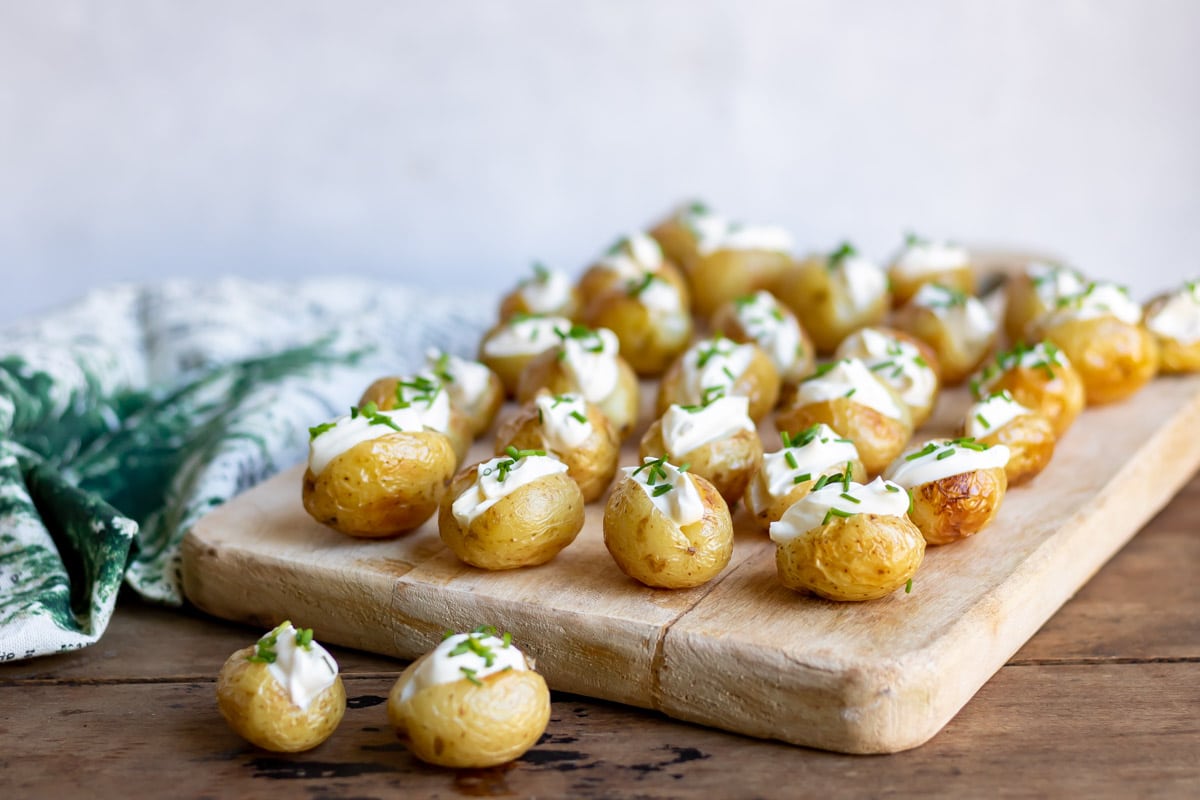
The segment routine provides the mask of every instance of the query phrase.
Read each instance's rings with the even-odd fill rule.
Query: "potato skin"
[[[617,272],[601,263],[597,263],[588,268],[580,279],[578,285],[582,301],[582,308],[585,312],[589,304],[596,298],[613,290],[626,289],[626,280]],[[690,290],[685,276],[677,265],[664,257],[663,261],[656,270],[651,270],[655,276],[674,286],[680,293],[683,307],[689,310],[691,302]]]
[[[365,538],[388,538],[413,530],[425,522],[437,508],[454,473],[456,457],[448,437],[433,431],[399,432],[359,443],[333,459],[318,476],[306,469],[302,486],[302,499],[305,510],[316,520],[350,536]]]
[[[1007,488],[1007,479],[1005,469],[997,467],[964,473],[919,485],[910,490],[913,506],[909,517],[921,532],[929,545],[943,545],[966,538],[980,531],[992,521],[999,509]]]
[[[729,394],[733,396],[746,396],[749,400],[749,416],[757,422],[767,415],[775,406],[779,398],[781,383],[778,373],[770,359],[756,344],[748,343],[754,350],[753,356],[745,371],[738,378]],[[683,394],[684,360],[690,356],[686,352],[671,365],[661,379],[656,399],[656,415],[661,418],[672,404],[687,405],[688,401]]]
[[[988,358],[996,343],[997,338],[994,333],[989,339],[979,345],[973,346],[955,334],[933,310],[910,304],[900,311],[896,318],[896,326],[928,344],[936,352],[940,379],[943,385],[952,386],[962,383]]]
[[[703,519],[689,525],[679,526],[656,509],[647,494],[635,480],[628,478],[618,481],[611,494],[604,513],[603,526],[605,545],[620,569],[628,576],[648,586],[668,589],[689,588],[701,585],[717,576],[729,562],[733,547],[732,523],[728,508],[714,486],[702,477],[691,475],[705,506]]]
[[[450,441],[456,457],[456,464],[461,463],[474,439],[470,418],[451,404],[448,429],[443,432]],[[401,378],[393,376],[377,379],[365,390],[358,403],[360,408],[373,401],[380,410],[395,410],[397,401],[396,387]]]
[[[807,496],[821,475],[814,475],[813,479],[793,486],[786,495],[778,497],[772,496],[769,491],[765,473],[760,469],[752,478],[746,488],[743,498],[747,511],[751,514],[755,522],[764,532],[768,531],[771,523],[779,520],[790,506]],[[865,483],[867,479],[867,470],[860,459],[856,459],[851,462],[851,478],[854,482]],[[839,469],[829,468],[829,472],[845,471],[843,464]]]
[[[906,404],[896,400],[906,416],[901,420],[889,417],[870,407],[856,402],[849,398],[839,398],[807,404],[794,403],[776,415],[776,428],[782,431],[801,431],[817,423],[825,423],[841,436],[853,440],[869,476],[879,475],[907,445],[913,431]]]
[[[688,463],[691,474],[705,478],[715,487],[731,509],[743,495],[749,483],[761,465],[763,453],[762,443],[756,431],[739,430],[734,435],[703,445],[685,453],[668,453],[662,434],[662,418],[651,424],[641,439],[639,447],[639,459],[643,461],[648,457],[655,458],[665,455],[671,464]]]
[[[1010,457],[1005,469],[1008,487],[1015,486],[1026,482],[1041,472],[1051,460],[1057,441],[1057,436],[1050,420],[1035,411],[1031,414],[1022,414],[978,441],[990,446],[998,444],[1006,446],[1010,452]]]
[[[649,231],[649,235],[657,241],[664,254],[664,258],[686,271],[688,267],[697,257],[697,241],[694,233],[682,220],[682,211],[677,211],[657,224]]]
[[[583,394],[582,389],[576,382],[558,357],[558,349],[554,348],[541,354],[530,361],[519,377],[517,393],[517,401],[523,404],[530,402],[542,388],[554,394],[577,393]],[[595,403],[610,421],[622,440],[628,436],[637,422],[640,402],[638,378],[628,363],[618,355],[617,359],[618,373],[617,383],[608,396]]]
[[[325,741],[339,725],[346,708],[346,697],[343,683],[340,676],[303,710],[293,704],[287,692],[272,676],[267,664],[247,660],[256,650],[252,646],[235,651],[225,662],[219,673],[216,689],[219,710],[234,731],[256,746],[274,752],[302,752],[316,747]]]
[[[548,725],[550,714],[549,690],[542,676],[532,670],[512,670],[484,676],[477,685],[464,678],[455,682],[427,687],[416,692],[404,702],[399,698],[408,675],[422,662],[418,659],[403,672],[388,696],[388,717],[397,734],[418,759],[440,766],[455,768],[480,768],[497,766],[518,758],[536,744]]]
[[[691,261],[684,264],[691,286],[693,311],[700,316],[708,318],[722,305],[738,297],[775,286],[794,261],[789,253],[763,250],[718,250],[705,255],[698,255]]]
[[[901,587],[915,574],[923,559],[926,543],[919,531],[907,517],[864,514],[856,514],[847,518],[836,517],[821,527],[778,546],[776,550],[776,565],[779,578],[784,586],[795,591],[807,591],[829,600],[842,601],[863,601],[885,597]]]
[[[789,307],[780,303],[779,312],[795,321],[800,332],[799,352],[790,378],[780,373],[781,384],[793,386],[800,380],[812,374],[816,365],[815,360],[816,352],[811,338]],[[734,342],[748,344],[757,344],[755,338],[744,328],[738,315],[736,303],[732,300],[717,309],[710,321],[710,329],[720,333]]]
[[[796,314],[820,354],[829,356],[845,337],[858,328],[881,324],[890,306],[890,298],[885,292],[869,308],[854,310],[840,285],[832,281],[830,272],[822,258],[809,258],[794,265],[784,272],[772,288],[772,292]]]
[[[1054,326],[1046,331],[1046,337],[1065,353],[1082,380],[1087,405],[1096,405],[1120,401],[1132,395],[1153,378],[1156,373],[1159,357],[1157,344],[1153,336],[1140,325],[1130,325],[1110,315],[1090,318],[1070,320]]]
[[[682,295],[679,311],[669,313],[648,308],[637,297],[631,296],[623,286],[591,299],[583,313],[584,323],[593,328],[608,328],[615,333],[620,343],[620,353],[638,375],[653,376],[661,374],[689,345],[693,330],[692,318],[686,306],[686,295]]]
[[[475,481],[479,464],[463,470],[455,476],[439,510],[438,525],[441,539],[460,560],[475,567],[494,571],[544,564],[573,542],[584,525],[584,498],[578,486],[567,474],[561,473],[547,476],[518,488],[476,517],[465,529],[452,513],[453,502]]]
[[[548,444],[539,419],[537,406],[530,402],[504,423],[497,432],[495,447],[496,456],[503,454],[508,446],[513,446],[520,450],[541,449],[554,454],[568,466],[568,474],[578,485],[586,503],[591,503],[605,493],[615,474],[619,458],[620,439],[608,418],[593,404],[587,404],[587,417],[593,428],[592,434],[579,446],[567,452],[559,452]]]
[[[969,295],[975,295],[976,285],[973,268],[969,264],[952,269],[922,273],[918,276],[907,276],[893,265],[889,270],[889,278],[891,286],[893,307],[900,308],[907,304],[922,286],[929,283],[942,285]]]
[[[1016,366],[1010,368],[998,376],[995,381],[988,384],[988,392],[1008,391],[1016,402],[1038,413],[1050,421],[1056,437],[1060,438],[1070,426],[1084,407],[1085,397],[1082,379],[1072,366],[1054,363],[1048,373],[1044,368]]]
[[[1182,342],[1172,337],[1167,337],[1151,332],[1157,342],[1159,353],[1159,372],[1166,374],[1176,374],[1200,372],[1200,342]],[[1144,319],[1149,319],[1170,299],[1173,293],[1163,293],[1149,300],[1144,307]]]

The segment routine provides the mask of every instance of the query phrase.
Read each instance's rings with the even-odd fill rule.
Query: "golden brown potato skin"
[[[697,258],[697,242],[693,231],[682,221],[680,212],[676,212],[659,223],[649,231],[649,235],[657,241],[661,248],[666,259],[682,268],[686,272],[688,266]]]
[[[571,287],[567,303],[560,308],[547,309],[537,312],[530,308],[521,292],[522,288],[518,287],[503,297],[499,311],[499,318],[502,323],[517,315],[524,314],[538,313],[565,317],[569,319],[574,319],[578,317],[581,307],[581,296],[578,287]]]
[[[768,531],[771,523],[779,520],[790,506],[802,499],[810,493],[812,487],[823,473],[814,474],[812,479],[793,486],[786,495],[775,497],[770,494],[765,474],[760,469],[750,481],[743,496],[747,511],[752,515],[755,522],[762,530]],[[861,459],[851,461],[851,478],[854,482],[865,483],[867,479],[867,471]],[[844,472],[845,464],[835,467],[827,468],[827,473]]]
[[[574,540],[582,528],[584,519],[584,498],[577,484],[566,473],[552,474],[518,488],[476,517],[466,529],[461,525],[452,512],[452,503],[476,480],[477,464],[465,469],[455,476],[439,510],[438,527],[442,541],[463,562],[486,570],[503,570],[536,565],[549,561]]]
[[[1052,424],[1056,437],[1060,438],[1071,425],[1083,408],[1085,400],[1082,379],[1072,366],[1055,363],[1048,370],[1040,367],[1012,367],[1000,374],[995,381],[988,384],[987,392],[1008,391],[1016,402],[1046,417]]]
[[[919,485],[910,490],[913,506],[909,516],[929,545],[943,545],[966,538],[980,531],[992,521],[999,509],[1007,488],[1007,479],[1005,469],[997,467],[984,470],[975,470]]]
[[[582,302],[581,308],[585,310],[594,299],[613,290],[627,289],[627,280],[620,273],[601,263],[597,263],[588,268],[581,278],[578,285]],[[691,300],[690,291],[684,274],[676,264],[664,258],[659,267],[651,272],[657,277],[669,283],[679,291],[684,309],[690,308]]]
[[[585,394],[558,357],[559,349],[554,348],[533,359],[522,372],[518,382],[517,399],[521,404],[529,403],[543,388],[554,394],[576,393]],[[629,435],[637,421],[639,409],[639,383],[636,374],[625,360],[617,357],[618,377],[617,384],[608,396],[595,403],[610,421],[622,440]]]
[[[409,674],[422,662],[420,658],[403,672],[389,694],[388,717],[397,734],[418,758],[432,764],[454,768],[480,768],[497,766],[518,758],[536,744],[547,727],[550,716],[550,694],[542,676],[531,670],[512,670],[484,676],[478,686],[466,679],[421,689],[404,701],[400,700],[401,690]]]
[[[820,354],[829,356],[845,337],[859,328],[881,324],[890,306],[890,298],[885,292],[868,308],[856,310],[838,283],[834,282],[823,258],[812,257],[798,263],[786,270],[772,288],[773,294],[794,311]]]
[[[543,450],[556,456],[568,466],[568,475],[578,484],[586,504],[603,496],[615,474],[619,458],[620,439],[606,416],[594,404],[587,404],[587,417],[593,428],[592,433],[582,444],[568,452],[559,452],[547,442],[539,417],[537,406],[531,401],[503,424],[496,433],[495,454],[501,456],[510,445],[521,450]]]
[[[1014,344],[1022,342],[1029,344],[1039,339],[1036,329],[1036,323],[1049,310],[1036,291],[1032,277],[1026,272],[1010,275],[1006,281],[1006,296],[1004,320],[1004,330],[1009,342]]]
[[[1082,380],[1087,405],[1096,405],[1120,401],[1132,395],[1152,379],[1156,373],[1159,357],[1156,340],[1140,325],[1131,325],[1109,315],[1091,318],[1071,320],[1054,326],[1046,331],[1046,339],[1054,343],[1065,353]]]
[[[812,374],[815,368],[816,351],[811,339],[792,311],[782,303],[779,309],[781,313],[795,321],[800,332],[800,343],[795,365],[788,366],[792,377],[786,376],[777,368],[782,383],[794,386],[798,381]],[[710,329],[738,343],[758,344],[754,337],[745,329],[737,313],[736,301],[731,301],[721,306],[714,314],[710,321]]]
[[[873,476],[880,474],[905,447],[911,437],[913,430],[906,406],[898,402],[906,417],[902,419],[891,418],[868,406],[854,402],[851,398],[839,398],[807,404],[794,403],[776,415],[776,426],[779,430],[801,431],[817,423],[824,423],[840,435],[853,441],[868,473]]]
[[[608,328],[615,333],[620,344],[620,353],[638,375],[653,376],[661,374],[689,345],[693,330],[692,318],[681,296],[681,307],[673,313],[649,308],[622,287],[594,297],[587,305],[583,315],[584,323],[593,328]]]
[[[1010,451],[1010,457],[1005,469],[1008,486],[1015,486],[1026,482],[1041,472],[1049,463],[1053,455],[1057,439],[1053,424],[1045,417],[1036,412],[1031,414],[1022,414],[978,441],[990,446],[998,444],[1006,446]]]
[[[653,422],[643,436],[639,448],[639,459],[643,461],[648,457],[655,458],[665,455],[671,464],[689,464],[690,473],[704,478],[714,485],[731,509],[743,495],[749,483],[760,467],[763,454],[762,443],[756,431],[741,430],[726,438],[705,444],[686,453],[671,453],[667,451],[662,434],[662,419]]]
[[[969,343],[954,333],[933,310],[910,304],[901,310],[896,317],[896,326],[928,344],[936,353],[940,379],[943,385],[952,386],[962,383],[987,359],[997,342],[994,334],[987,340],[978,344]]]
[[[794,261],[789,253],[760,250],[718,250],[705,255],[698,255],[684,266],[690,282],[694,312],[701,317],[709,317],[722,305],[738,297],[775,286]]]
[[[1151,332],[1157,342],[1159,353],[1159,372],[1166,374],[1175,374],[1200,372],[1200,342],[1182,342],[1172,337],[1167,337]],[[1173,293],[1165,293],[1152,298],[1144,307],[1144,319],[1150,319],[1167,301]]]
[[[918,276],[907,276],[893,265],[889,270],[889,278],[891,286],[893,307],[900,308],[907,304],[924,284],[938,284],[971,295],[975,295],[976,285],[973,268],[969,265],[947,270],[923,273]]]
[[[778,546],[776,550],[776,565],[779,578],[785,587],[798,591],[808,591],[826,599],[838,601],[861,601],[881,598],[901,587],[915,574],[923,559],[926,544],[919,531],[906,517],[856,514],[847,518],[835,517],[821,527]]]
[[[433,431],[399,432],[359,443],[333,459],[318,476],[307,469],[303,478],[302,497],[304,508],[314,519],[350,536],[365,538],[387,538],[413,530],[426,521],[437,508],[454,473],[456,458],[448,437]]]
[[[610,495],[603,521],[605,545],[621,570],[634,579],[650,587],[673,589],[699,586],[717,576],[729,562],[733,547],[732,524],[728,508],[715,487],[702,477],[691,475],[705,506],[704,518],[690,525],[679,526],[656,509],[645,491],[635,480],[628,478],[618,481]]]
[[[452,405],[449,416],[449,425],[446,431],[442,431],[450,441],[456,456],[456,464],[461,463],[474,439],[471,420],[461,411]],[[401,378],[393,376],[377,379],[365,390],[357,405],[361,408],[373,401],[380,410],[392,410],[396,408],[396,387]]]
[[[728,396],[746,396],[749,400],[749,416],[757,422],[767,415],[775,406],[779,398],[781,383],[778,373],[768,356],[755,344],[749,343],[755,350],[747,369],[737,378]],[[671,365],[661,379],[656,399],[656,416],[661,417],[672,404],[686,405],[690,402],[684,395],[684,359],[695,356],[685,353]]]
[[[303,710],[293,704],[287,692],[272,676],[266,664],[247,660],[255,651],[255,646],[236,651],[226,660],[218,676],[216,692],[220,712],[235,732],[256,746],[275,752],[300,752],[312,749],[326,740],[338,726],[346,710],[346,697],[343,683],[340,676]]]

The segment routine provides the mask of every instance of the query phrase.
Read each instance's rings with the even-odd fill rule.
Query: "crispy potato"
[[[969,295],[975,294],[976,286],[973,268],[969,265],[951,269],[927,272],[916,275],[907,275],[893,264],[888,271],[892,295],[893,307],[900,308],[906,305],[924,284],[931,283],[946,286]]]
[[[710,329],[738,343],[750,343],[758,345],[771,360],[784,385],[794,386],[814,371],[816,350],[810,338],[791,309],[778,302],[772,311],[779,315],[778,326],[794,332],[796,337],[795,347],[779,348],[780,341],[787,341],[790,345],[790,339],[757,337],[744,325],[740,310],[746,306],[747,297],[740,297],[719,307],[710,321]]]
[[[743,373],[739,375],[727,392],[727,396],[743,396],[749,399],[749,416],[758,422],[773,409],[779,397],[781,382],[777,371],[769,358],[757,345],[746,343],[755,349],[749,364]],[[694,348],[686,352],[671,365],[661,379],[656,399],[656,414],[660,418],[672,404],[683,405],[694,404],[696,398],[692,397],[685,384],[685,360],[698,356]]]
[[[776,565],[779,578],[785,587],[798,591],[808,591],[826,599],[838,601],[862,601],[885,597],[901,587],[915,574],[923,559],[926,544],[919,531],[906,517],[868,514],[857,514],[847,517],[834,517],[826,524],[776,547]]]
[[[846,281],[839,278],[837,266],[830,266],[829,257],[815,255],[788,267],[771,289],[773,293],[796,314],[820,354],[829,356],[846,336],[862,327],[881,324],[890,306],[890,298],[886,288],[886,278],[881,271],[878,276],[879,292],[874,292],[866,282],[855,276],[852,282],[870,293],[865,303],[859,304],[851,294]]]
[[[715,487],[731,509],[745,492],[747,486],[761,464],[763,452],[761,441],[756,431],[740,430],[733,435],[703,445],[685,453],[672,453],[667,451],[662,432],[662,418],[651,424],[643,436],[639,446],[639,459],[643,461],[648,457],[655,458],[665,455],[671,464],[690,464],[689,473],[705,478]]]
[[[1200,372],[1200,339],[1187,341],[1160,332],[1161,328],[1156,330],[1155,318],[1162,313],[1170,302],[1179,303],[1186,301],[1189,297],[1196,298],[1200,297],[1200,287],[1195,283],[1185,285],[1184,289],[1161,294],[1148,301],[1144,309],[1144,317],[1148,328],[1157,341],[1159,353],[1159,371],[1165,374],[1172,374]]]
[[[709,317],[722,305],[738,297],[775,286],[793,263],[790,253],[762,250],[738,249],[721,249],[710,253],[698,255],[689,263],[685,263],[692,293],[692,308],[698,316]]]
[[[464,528],[452,512],[453,502],[476,481],[479,464],[464,469],[455,476],[439,510],[438,525],[442,541],[463,562],[486,570],[502,570],[541,564],[550,560],[574,540],[582,528],[584,519],[584,499],[579,487],[566,473],[548,475],[516,489],[496,502]]]
[[[555,348],[544,353],[532,360],[522,372],[518,382],[517,399],[522,405],[532,400],[544,388],[554,394],[576,393],[587,394],[576,382],[559,357],[559,349]],[[622,440],[629,435],[637,421],[639,409],[639,384],[636,374],[626,361],[618,356],[616,360],[618,372],[617,384],[607,396],[594,402],[611,422]]]
[[[897,400],[906,417],[898,420],[848,398],[839,398],[807,404],[794,403],[776,414],[776,426],[778,430],[799,431],[818,423],[826,424],[841,436],[852,440],[858,449],[861,459],[869,475],[878,475],[907,445],[913,430],[906,406]]]
[[[441,432],[448,438],[456,456],[456,465],[461,463],[474,439],[471,421],[462,411],[451,405],[447,429]],[[377,379],[365,390],[358,403],[358,407],[363,407],[373,401],[380,410],[394,410],[397,406],[397,385],[402,378],[394,376]]]
[[[1022,365],[1014,354],[1021,353],[1019,349],[998,355],[996,360],[986,366],[979,377],[971,382],[972,393],[979,399],[993,392],[1006,391],[1020,404],[1040,414],[1050,420],[1057,438],[1061,438],[1083,408],[1085,399],[1082,379],[1063,354],[1052,351],[1050,359],[1039,359],[1035,365]]]
[[[220,712],[235,732],[256,746],[275,752],[301,752],[316,747],[329,738],[341,721],[346,708],[346,695],[340,675],[303,710],[294,704],[286,689],[272,676],[267,663],[248,661],[257,649],[252,646],[235,651],[225,662],[218,676],[216,692]]]
[[[715,487],[702,477],[692,474],[691,479],[699,492],[705,508],[703,518],[692,524],[679,526],[657,509],[641,486],[634,479],[624,478],[616,483],[606,506],[603,522],[605,544],[621,571],[647,586],[672,589],[699,586],[717,576],[729,562],[733,547],[732,523],[728,507]]]
[[[812,479],[793,485],[786,494],[779,496],[771,494],[766,474],[761,468],[748,483],[743,498],[747,510],[753,517],[756,524],[765,531],[769,531],[770,524],[779,520],[790,506],[807,496],[821,476],[845,471],[845,464],[829,466],[826,470],[813,474]],[[867,471],[860,458],[850,461],[851,467],[851,480],[860,483],[867,481]]]
[[[929,545],[943,545],[966,538],[980,531],[992,521],[999,509],[1007,488],[1007,476],[1004,468],[997,467],[967,472],[924,483],[911,489],[912,507],[909,516]]]
[[[982,330],[975,331],[976,335],[968,335],[930,308],[916,303],[910,303],[897,314],[896,326],[925,342],[936,352],[940,378],[943,385],[952,386],[962,383],[986,360],[996,344],[997,338],[994,325],[990,333],[984,335]],[[964,303],[973,304],[979,302],[967,295],[958,295]],[[980,306],[974,306],[974,312],[963,312],[987,315],[988,311]]]
[[[583,314],[584,323],[593,328],[608,328],[615,333],[620,343],[620,354],[639,375],[650,376],[661,374],[674,359],[687,349],[693,330],[692,318],[685,303],[685,295],[676,295],[680,304],[672,310],[654,307],[643,301],[643,295],[635,295],[624,286],[594,297],[587,305]],[[669,284],[663,284],[655,289],[645,290],[673,292]]]
[[[1050,463],[1058,439],[1051,421],[1038,412],[1020,415],[998,429],[978,440],[982,443],[990,446],[999,444],[1007,447],[1011,454],[1005,469],[1008,486],[1015,486],[1026,482],[1041,472]]]
[[[1157,344],[1153,336],[1140,325],[1129,324],[1111,316],[1099,316],[1082,319],[1072,319],[1053,326],[1046,331],[1046,338],[1063,350],[1082,380],[1087,405],[1097,405],[1122,400],[1136,392],[1152,379],[1156,373],[1159,357]]]
[[[486,675],[476,684],[465,678],[454,682],[424,687],[402,701],[401,694],[412,673],[430,654],[426,654],[403,672],[388,696],[388,717],[395,730],[414,755],[426,762],[450,768],[480,768],[497,766],[518,758],[535,745],[546,729],[550,716],[550,694],[542,676],[533,670],[510,670]]]
[[[546,435],[537,405],[532,401],[523,406],[515,415],[502,424],[496,435],[495,454],[502,455],[509,446],[522,450],[543,450],[557,457],[567,465],[569,477],[578,485],[586,503],[590,503],[602,496],[611,482],[618,464],[620,440],[612,424],[599,408],[592,404],[587,404],[586,416],[592,427],[592,433],[578,446],[566,452],[552,446]]]
[[[307,469],[303,478],[302,497],[304,508],[314,519],[350,536],[366,538],[387,538],[413,530],[426,521],[437,508],[454,473],[457,458],[446,435],[432,431],[394,433],[359,443],[332,460],[318,476]]]

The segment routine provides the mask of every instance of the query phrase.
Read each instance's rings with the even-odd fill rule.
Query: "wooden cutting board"
[[[491,574],[462,564],[441,545],[433,519],[414,534],[392,541],[354,541],[309,519],[299,503],[303,466],[288,470],[212,512],[197,524],[184,542],[184,590],[195,605],[213,615],[269,628],[285,618],[316,629],[320,639],[409,660],[438,644],[445,629],[463,630],[485,622],[512,632],[554,689],[660,710],[668,715],[750,735],[852,753],[892,752],[915,747],[932,737],[1024,642],[1179,490],[1200,464],[1200,377],[1159,379],[1124,404],[1087,410],[1064,437],[1048,469],[1031,483],[1010,491],[993,526],[972,539],[928,551],[911,590],[869,603],[839,604],[787,591],[775,578],[774,546],[741,511],[735,515],[736,542],[733,560],[719,578],[696,590],[649,590],[622,575],[601,540],[602,502],[589,506],[585,527],[576,542],[546,566]],[[970,402],[962,389],[942,395],[934,421],[918,435],[950,432]],[[477,443],[468,462],[490,457],[490,438]],[[636,437],[627,446],[621,463],[636,463]],[[768,450],[776,435],[764,426]]]

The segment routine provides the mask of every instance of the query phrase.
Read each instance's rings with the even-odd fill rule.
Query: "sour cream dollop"
[[[1108,282],[1092,282],[1081,292],[1060,297],[1056,303],[1038,323],[1041,330],[1046,331],[1070,321],[1091,319],[1106,316],[1111,316],[1129,325],[1136,325],[1142,321],[1142,308],[1130,298],[1126,289],[1114,283]]]
[[[566,274],[559,270],[553,270],[537,265],[535,269],[535,275],[522,281],[518,291],[530,313],[543,314],[551,314],[560,312],[570,304],[572,285]]]
[[[458,357],[432,348],[426,352],[427,369],[434,373],[441,381],[450,395],[451,402],[460,407],[469,407],[486,391],[490,383],[490,369],[478,362]]]
[[[453,501],[451,510],[455,518],[464,528],[469,526],[474,520],[502,499],[519,489],[545,477],[567,472],[567,466],[556,457],[530,455],[515,460],[508,456],[501,456],[482,463],[478,467],[475,481],[469,486]]]
[[[808,494],[788,508],[780,519],[769,526],[770,537],[776,544],[783,545],[822,526],[835,517],[845,517],[861,514],[902,517],[907,515],[909,500],[907,493],[900,487],[881,478],[877,478],[869,484],[834,482]]]
[[[506,671],[528,671],[530,666],[522,651],[515,646],[494,635],[478,633],[450,635],[419,661],[400,690],[400,701],[404,702],[423,689],[465,680],[479,681],[488,676]]]
[[[710,212],[692,209],[683,213],[682,220],[692,231],[696,239],[697,251],[702,255],[707,255],[720,251],[747,251],[790,252],[794,247],[794,241],[790,233],[780,226],[770,225],[749,225],[731,221],[724,217]]]
[[[1003,468],[1007,465],[1010,455],[1009,449],[1002,445],[988,446],[970,439],[934,439],[923,444],[912,446],[888,466],[883,476],[907,490],[921,485],[953,476],[986,469]]]
[[[685,407],[672,404],[662,418],[662,435],[665,447],[673,458],[681,458],[696,449],[712,442],[722,440],[744,430],[754,432],[757,428],[748,413],[749,401],[747,397],[721,397],[702,407]]]
[[[859,454],[853,442],[840,436],[823,422],[801,433],[792,445],[764,455],[761,471],[769,494],[776,498],[786,496],[797,484],[818,479],[822,475],[844,472],[848,463],[859,460]]]
[[[868,310],[877,304],[888,292],[888,278],[885,272],[873,261],[859,254],[855,248],[847,244],[839,250],[824,257],[825,266],[830,273],[831,282],[840,290],[837,294],[848,299],[850,307],[846,311],[851,314],[858,314]]]
[[[598,263],[616,274],[624,282],[639,281],[646,272],[655,273],[661,269],[664,261],[663,253],[658,242],[648,235],[638,232],[623,237]]]
[[[645,458],[641,467],[626,467],[621,470],[628,478],[640,486],[655,508],[680,527],[698,522],[704,517],[704,502],[690,475],[663,459]],[[662,486],[672,487],[663,491]]]
[[[910,302],[915,306],[927,309],[939,318],[951,333],[965,343],[970,350],[976,350],[987,345],[994,337],[998,327],[996,319],[983,303],[973,296],[936,284],[923,284]]]
[[[1010,370],[1019,368],[1030,369],[1039,369],[1045,371],[1048,377],[1053,377],[1057,368],[1071,366],[1068,358],[1062,351],[1050,342],[1040,342],[1030,347],[1021,345],[997,355],[993,361],[985,366],[970,382],[971,391],[978,398],[982,398],[992,393],[992,389],[1002,376]]]
[[[803,342],[801,329],[795,316],[784,309],[776,298],[767,291],[760,290],[752,295],[735,301],[735,315],[743,329],[769,357],[783,380],[795,382],[801,378],[807,352]]]
[[[256,646],[256,652],[267,650],[274,653],[274,660],[267,664],[268,670],[274,679],[287,693],[293,704],[303,710],[308,708],[311,702],[334,683],[338,675],[338,666],[334,658],[318,643],[311,639],[311,631],[304,637],[289,621],[285,622],[260,639]]]
[[[999,392],[989,396],[984,400],[976,403],[968,409],[964,425],[964,433],[969,437],[981,439],[999,430],[1017,418],[1034,413],[1032,410],[1019,403],[1007,392]]]
[[[874,375],[894,390],[908,406],[921,409],[930,403],[937,390],[938,382],[937,375],[922,355],[920,349],[910,342],[891,336],[877,328],[863,328],[850,335],[839,344],[835,355],[839,358],[857,358],[864,362]]]
[[[748,344],[739,345],[731,340],[722,337],[700,341],[690,347],[684,356],[682,378],[680,390],[686,404],[703,404],[706,391],[712,394],[718,387],[724,395],[731,395],[737,381],[746,371],[753,359],[755,346]]]
[[[888,417],[900,420],[904,419],[904,412],[895,397],[860,359],[849,358],[834,362],[823,371],[801,383],[795,395],[794,405],[801,406],[841,398],[849,398],[854,402],[871,408]]]
[[[926,240],[916,240],[905,245],[894,261],[893,267],[897,274],[909,278],[917,278],[933,273],[945,272],[968,267],[970,262],[970,253],[964,248],[946,241]]]
[[[1194,281],[1175,291],[1155,310],[1146,318],[1146,326],[1153,333],[1165,339],[1171,339],[1185,345],[1200,341],[1200,281]]]
[[[582,445],[592,434],[594,430],[589,418],[586,400],[579,394],[570,393],[559,395],[540,394],[534,401],[538,411],[545,439],[551,450],[559,454],[567,453]]]
[[[536,355],[556,345],[559,341],[555,331],[570,329],[572,322],[564,317],[552,316],[516,316],[489,336],[483,343],[483,354],[496,358],[513,356]]]
[[[329,423],[310,429],[308,468],[315,475],[320,475],[335,458],[361,443],[399,432],[418,432],[426,429],[422,412],[414,407],[386,411],[377,411],[373,414],[365,414],[354,408],[352,414],[339,417]]]
[[[558,335],[562,340],[563,366],[587,401],[597,403],[609,396],[617,385],[619,377],[617,357],[619,353],[619,341],[614,332],[606,328],[588,329],[578,326],[559,329]]]

